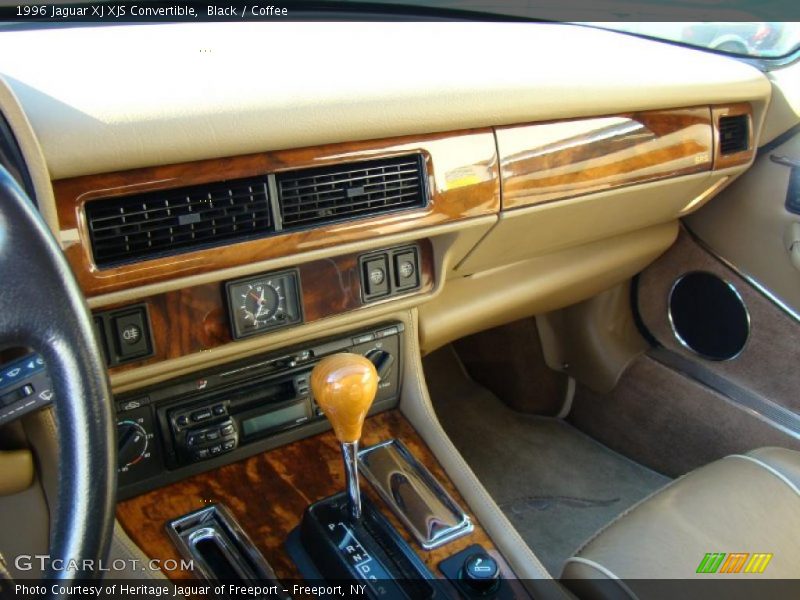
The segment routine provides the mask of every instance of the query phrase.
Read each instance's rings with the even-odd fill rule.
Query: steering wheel
[[[111,396],[103,359],[93,332],[91,317],[76,281],[59,247],[31,201],[4,168],[0,166],[0,318],[0,348],[29,347],[43,355],[51,380],[54,393],[53,404],[57,429],[58,469],[57,502],[50,515],[50,562],[44,577],[54,580],[89,580],[99,578],[98,562],[106,560],[113,530],[116,480],[116,450]],[[71,560],[77,560],[78,570],[69,570]],[[94,567],[83,568],[90,559]]]

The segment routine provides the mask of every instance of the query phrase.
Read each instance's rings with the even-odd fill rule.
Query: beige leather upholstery
[[[582,598],[653,597],[646,580],[709,578],[707,574],[696,575],[696,571],[706,553],[772,553],[773,557],[762,574],[716,574],[712,577],[794,579],[800,577],[800,453],[782,448],[763,448],[744,455],[732,455],[689,473],[631,508],[586,543],[564,566],[561,580]]]

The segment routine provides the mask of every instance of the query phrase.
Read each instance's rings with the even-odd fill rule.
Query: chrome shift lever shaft
[[[362,513],[358,471],[358,453],[359,443],[357,442],[342,442],[341,446],[345,471],[347,492],[349,500],[351,516],[356,520],[360,519]]]
[[[358,456],[358,447],[364,420],[376,394],[379,378],[375,368],[371,361],[361,355],[345,353],[330,356],[317,363],[312,372],[310,382],[317,403],[331,423],[342,450],[351,515],[357,521],[361,516],[361,503],[357,464]]]

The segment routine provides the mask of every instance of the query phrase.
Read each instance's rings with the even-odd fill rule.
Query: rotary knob
[[[375,348],[366,353],[366,358],[372,362],[381,380],[385,379],[389,374],[395,361],[394,357],[390,352],[377,348]]]
[[[128,469],[142,460],[146,457],[148,446],[148,434],[141,424],[132,420],[126,420],[117,423],[117,439],[118,469],[122,471]]]

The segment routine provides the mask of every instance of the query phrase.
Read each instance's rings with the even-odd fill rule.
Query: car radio
[[[310,395],[308,381],[311,366],[310,362],[297,373],[274,374],[263,377],[255,377],[240,383],[232,389],[225,388],[202,395],[199,402],[196,397],[184,404],[159,410],[160,414],[166,413],[166,419],[174,444],[174,452],[168,455],[168,467],[202,460],[228,452],[238,447],[239,443],[247,443],[267,435],[302,424],[321,414]]]
[[[352,352],[364,355],[374,363],[381,379],[372,413],[394,407],[398,401],[401,381],[401,323],[393,323],[352,334],[319,341],[225,365],[121,396],[117,398],[118,421],[119,497],[124,498],[183,478],[326,430],[329,425],[310,392],[309,377],[314,365],[325,356],[339,352]]]

